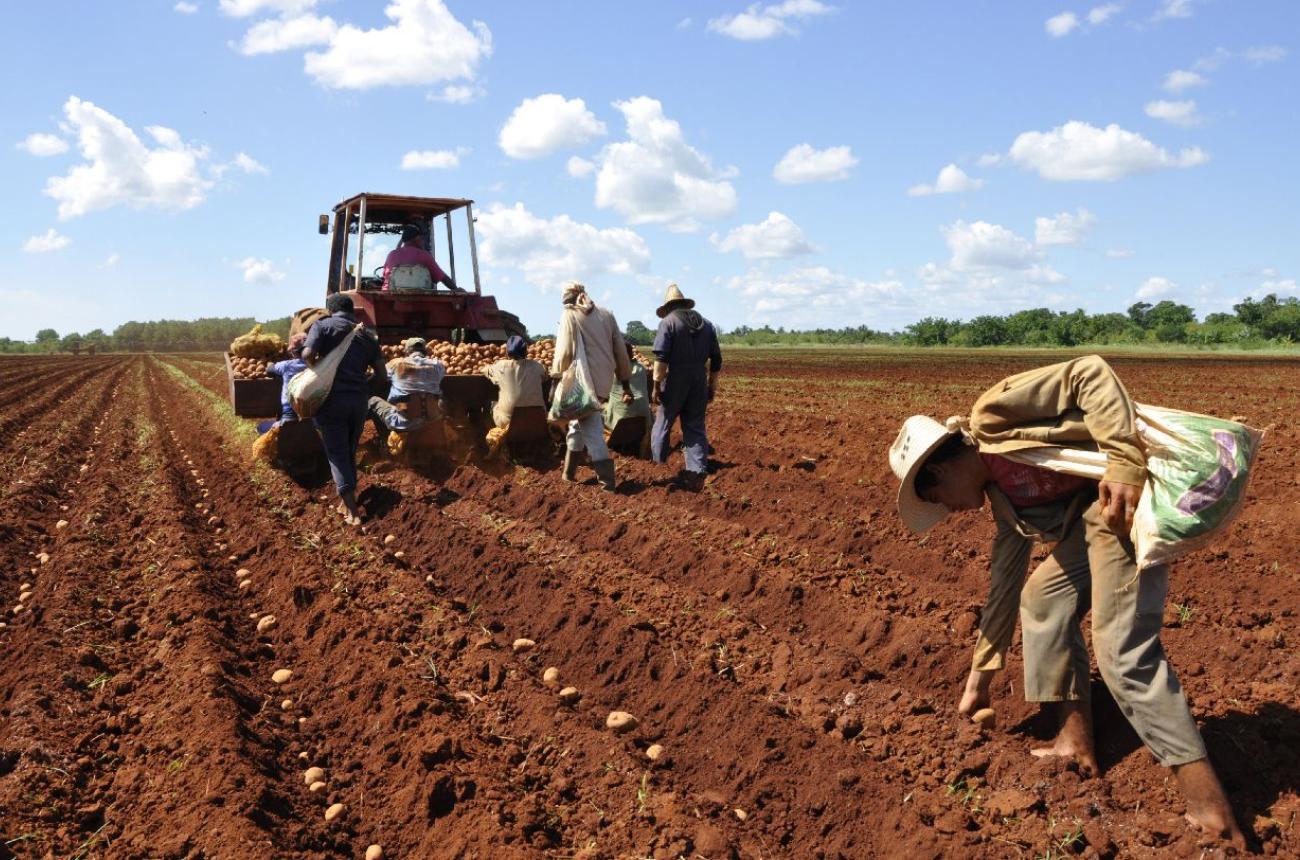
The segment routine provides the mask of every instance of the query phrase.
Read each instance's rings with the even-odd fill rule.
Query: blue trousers
[[[368,413],[368,399],[366,394],[338,392],[330,395],[314,417],[314,422],[321,439],[337,491],[340,496],[349,491],[354,491],[357,483],[356,468],[356,453]]]
[[[686,470],[702,474],[706,472],[709,447],[706,430],[706,414],[708,402],[706,373],[685,373],[675,370],[670,366],[659,409],[656,415],[651,438],[651,450],[653,461],[666,464],[669,452],[669,438],[674,424],[680,419]]]

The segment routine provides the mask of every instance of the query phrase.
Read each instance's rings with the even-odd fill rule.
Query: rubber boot
[[[611,492],[615,492],[616,486],[615,464],[612,459],[606,459],[592,462],[592,467],[595,471],[603,490]]]
[[[562,476],[565,481],[572,482],[576,481],[576,473],[578,468],[582,461],[584,452],[576,452],[566,449],[565,459],[564,460]]]

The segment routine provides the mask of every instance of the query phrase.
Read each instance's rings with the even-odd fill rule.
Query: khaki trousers
[[[1090,663],[1081,630],[1081,621],[1091,608],[1093,642],[1100,674],[1123,714],[1160,763],[1169,767],[1202,759],[1207,753],[1178,681],[1167,660],[1160,639],[1168,581],[1167,566],[1150,567],[1138,574],[1132,545],[1126,536],[1117,536],[1103,520],[1099,503],[1094,502],[1072,523],[1065,524],[1065,536],[1028,578],[1021,592],[1020,609],[1022,628],[1026,699],[1031,702],[1090,701]]]

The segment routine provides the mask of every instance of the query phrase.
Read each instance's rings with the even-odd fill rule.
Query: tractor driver
[[[406,265],[421,265],[428,269],[434,284],[443,283],[452,291],[461,291],[452,278],[442,270],[426,247],[426,238],[423,232],[417,225],[407,224],[402,227],[402,238],[399,246],[387,255],[384,265],[382,290],[390,290],[390,274],[395,267]]]

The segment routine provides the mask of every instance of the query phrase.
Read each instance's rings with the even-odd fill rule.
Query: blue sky
[[[1295,294],[1300,273],[1295,34],[1300,32],[1300,5],[1288,1],[1132,0],[1125,2],[867,2],[860,0],[617,3],[430,0],[144,0],[111,4],[85,1],[52,15],[31,3],[8,10],[10,68],[30,70],[11,90],[0,124],[0,166],[11,201],[0,216],[10,270],[0,289],[0,336],[30,339],[40,327],[83,331],[136,319],[239,315],[273,318],[322,301],[328,248],[315,217],[360,190],[475,199],[485,289],[537,331],[553,330],[562,283],[579,279],[621,319],[650,321],[667,282],[676,281],[717,324],[898,328],[925,315],[965,317],[1035,306],[1120,311],[1139,298],[1184,300],[1203,313],[1228,309],[1244,295]]]

